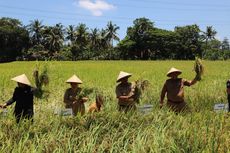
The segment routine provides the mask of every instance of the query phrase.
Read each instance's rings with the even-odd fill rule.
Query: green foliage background
[[[49,99],[35,99],[35,110],[34,123],[26,122],[16,125],[12,114],[13,106],[9,107],[7,116],[0,115],[0,152],[88,152],[178,152],[229,152],[230,119],[228,113],[217,113],[213,112],[213,107],[215,103],[227,103],[225,82],[230,76],[229,67],[230,61],[203,61],[205,68],[205,73],[202,81],[189,88],[185,88],[185,98],[191,109],[191,113],[176,115],[165,108],[161,109],[158,107],[160,92],[164,82],[167,78],[165,73],[173,66],[183,71],[181,77],[192,80],[195,75],[193,68],[194,61],[97,61],[81,61],[79,62],[48,62],[38,63],[47,65],[50,81],[48,88],[51,93]],[[76,116],[78,117],[60,116],[54,115],[54,109],[63,107],[63,96],[65,89],[69,87],[64,81],[75,73],[84,83],[80,86],[84,88],[91,87],[96,87],[103,91],[105,98],[105,105],[102,112],[94,115]],[[149,80],[151,84],[151,88],[145,93],[140,104],[149,103],[153,104],[154,108],[150,114],[146,115],[135,113],[124,114],[117,112],[116,106],[115,89],[117,76],[120,70],[126,71],[134,74],[130,79],[131,82],[140,78]],[[25,73],[32,81],[32,74],[37,62],[14,62],[0,65],[0,83],[1,99],[2,103],[11,97],[16,83],[9,79],[13,77]],[[86,107],[95,100],[95,93],[89,97],[90,101],[86,103]]]

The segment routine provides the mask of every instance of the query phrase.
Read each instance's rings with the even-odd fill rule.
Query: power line
[[[138,0],[126,0],[129,1],[134,1],[144,3],[142,2],[147,3],[156,3],[161,4],[165,4],[169,5],[168,4],[172,5],[183,6],[195,6],[210,7],[230,7],[230,5],[224,5],[226,4],[222,5],[218,4],[202,3],[198,2],[200,3],[183,2],[185,1],[181,2],[177,2],[167,1],[163,1],[147,0],[140,0],[142,1]]]
[[[203,8],[205,7],[199,8],[186,8],[182,7],[184,8],[176,7],[162,7],[156,6],[158,7],[152,6],[148,6],[138,5],[128,4],[130,5],[115,3],[113,4],[116,5],[120,7],[136,8],[150,9],[165,10],[181,11],[217,11],[217,10],[222,12],[226,11],[230,11],[230,7],[226,8],[214,7],[216,8],[205,8],[207,7]],[[191,5],[187,5],[185,6],[189,6]]]
[[[60,11],[53,11],[41,9],[36,9],[20,7],[14,7],[10,6],[0,5],[0,7],[5,8],[21,10],[25,12],[33,12],[42,13],[54,13],[64,15],[72,15],[80,17],[90,17],[92,21],[93,20],[103,20],[103,18],[108,17],[106,18],[111,18],[116,20],[121,21],[133,20],[133,18],[127,17],[111,16],[107,16],[97,17],[97,19],[94,18],[96,17],[92,17],[92,15],[83,14],[79,13],[64,12]],[[167,20],[153,19],[154,21],[161,22],[189,22],[191,21],[181,20]],[[223,22],[227,20],[214,20],[207,20],[205,21],[198,21],[201,22]],[[64,19],[70,20],[74,20],[77,18],[70,18],[68,17]],[[63,18],[57,17],[54,18],[63,19]],[[13,12],[13,13],[18,14],[18,12]],[[48,17],[43,15],[42,15],[42,17]],[[25,14],[20,13],[20,14],[25,15]],[[12,15],[12,12],[10,12],[11,13]]]
[[[157,4],[155,3],[160,4],[174,5],[181,6],[200,6],[204,7],[202,6],[209,7],[230,7],[230,5],[226,5],[221,3],[222,4],[217,3],[219,4],[210,3],[210,1],[207,3],[203,3],[202,1],[196,2],[194,3],[193,1],[185,2],[187,1],[179,2],[170,1],[154,0],[127,0],[125,1],[130,1],[130,3],[136,2],[140,2],[141,4],[145,4],[144,3],[148,5],[148,4],[152,3]],[[7,0],[0,0],[1,1],[9,1]],[[220,1],[216,1],[214,2],[218,2]],[[121,5],[123,4],[121,3],[120,3]]]
[[[192,8],[183,8],[167,7],[159,7],[143,6],[127,5],[122,5],[118,4],[120,8],[121,7],[126,7],[138,9],[142,8],[146,9],[157,10],[165,10],[182,11],[186,11],[186,12],[190,11],[194,11],[198,12],[196,11],[208,12],[219,11],[223,12],[228,11],[226,12],[230,11],[230,7],[226,9],[221,8],[209,9],[199,8],[201,9],[194,8],[196,9]],[[0,5],[0,7],[4,8],[15,9],[26,10],[37,11],[51,13],[59,13],[71,15],[81,15],[83,14],[77,13],[65,12],[57,11],[53,11],[41,9],[30,8],[18,7],[11,6],[5,5]],[[83,15],[85,16],[91,16],[89,15]],[[123,17],[118,17],[121,18],[125,18]]]
[[[60,20],[71,21],[75,21],[80,20],[78,21],[79,23],[84,22],[93,23],[97,22],[99,23],[103,22],[107,22],[110,20],[102,19],[82,19],[62,17],[52,16],[48,16],[33,14],[30,13],[30,14],[14,12],[10,12],[0,11],[0,13],[4,13],[8,15],[10,14],[15,15],[21,15],[25,17],[32,16],[30,17],[39,16],[38,18],[45,18],[55,20]],[[154,21],[155,25],[165,25],[172,24],[170,25],[179,24],[184,24],[188,25],[188,23],[190,23],[200,25],[213,25],[213,24],[205,22],[201,22],[187,21],[166,20],[159,20],[149,19]],[[122,24],[126,24],[131,23],[126,21],[128,20],[112,20],[115,21],[120,21],[118,22]],[[223,23],[215,23],[215,25],[230,25],[230,22],[229,24]]]
[[[94,19],[96,18],[90,19],[75,18],[67,17],[63,17],[53,16],[49,16],[37,14],[33,14],[29,13],[30,14],[24,13],[12,12],[4,11],[0,11],[0,13],[3,13],[9,15],[7,14],[16,15],[21,15],[25,17],[31,16],[32,17],[39,16],[41,18],[46,18],[51,19],[62,20],[73,21],[75,20],[88,21],[92,22],[93,20],[93,24],[95,22],[107,21],[106,22],[110,20],[102,19]],[[121,20],[121,23],[124,21],[126,20]],[[118,21],[117,19],[116,21]]]
[[[174,26],[174,28],[177,26],[183,26],[197,24],[199,26],[209,26],[211,25],[216,27],[217,26],[226,27],[224,26],[229,27],[230,25],[230,23],[226,24],[227,23],[217,23],[213,24],[209,23],[198,23],[190,21],[191,22],[184,23],[172,22],[167,22],[166,20],[164,21],[158,21],[156,24],[154,21],[154,27],[161,28],[168,25],[173,26],[170,28],[172,31]],[[87,20],[87,19],[80,20],[80,18],[78,22],[76,22],[77,24],[82,23],[86,24],[92,22],[90,23],[94,23],[94,26],[93,28],[97,27],[97,25],[95,23],[100,23],[103,21],[101,20],[96,20],[92,21],[91,19]],[[71,18],[67,18],[48,16],[43,16],[43,18],[46,18],[50,20],[50,19],[55,20],[55,19],[69,21],[77,20],[78,19]],[[128,22],[121,21],[123,22],[119,22],[119,24],[130,24],[130,25],[126,25],[125,27],[122,28],[125,28],[133,26],[132,23]],[[33,14],[20,14],[22,15],[26,17],[31,16],[34,18],[34,16]],[[11,12],[4,12],[7,14],[11,14],[13,13]],[[21,15],[19,14],[21,13],[14,13],[13,14],[17,15]],[[66,26],[71,25],[69,24],[63,24]],[[105,20],[103,22],[107,22],[110,20]],[[1,10],[0,13],[2,12]],[[60,22],[59,20],[58,22]],[[106,27],[106,23],[105,24]],[[117,25],[119,26],[121,25]]]
[[[92,15],[90,15],[79,13],[64,12],[62,11],[53,11],[41,9],[36,9],[32,8],[34,9],[31,8],[17,7],[8,6],[4,5],[0,5],[0,7],[4,8],[15,9],[21,10],[24,11],[29,11],[43,13],[55,13],[65,15],[77,15],[87,17],[92,17]],[[129,19],[131,18],[121,17],[116,17],[115,18],[125,19]],[[109,16],[105,16],[103,17],[107,17]],[[112,15],[111,17],[113,17]]]

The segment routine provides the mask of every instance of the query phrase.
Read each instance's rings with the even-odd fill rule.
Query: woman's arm
[[[15,102],[17,98],[16,98],[18,94],[17,89],[18,88],[15,88],[12,98],[7,101],[6,102],[3,106],[2,104],[3,108],[5,108],[10,105],[14,103]]]
[[[5,108],[10,105],[14,103],[15,102],[14,95],[12,98],[5,102],[5,104],[1,105],[0,106],[1,108]]]

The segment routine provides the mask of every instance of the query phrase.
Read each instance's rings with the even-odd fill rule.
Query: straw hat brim
[[[132,75],[131,74],[126,76],[125,76],[117,80],[116,82],[120,82],[122,79],[131,77]]]
[[[171,67],[169,71],[168,70],[167,75],[169,78],[171,74],[176,73],[179,75],[183,72],[182,71],[176,68],[172,67]]]
[[[67,83],[73,83],[82,84],[83,82],[75,75],[73,75],[73,76],[69,78],[66,82]]]
[[[171,74],[175,73],[179,75],[183,72],[180,71],[174,71],[167,74],[167,75],[169,78]]]
[[[81,84],[83,83],[77,82],[67,82],[66,80],[66,83],[71,84],[72,83]]]
[[[26,75],[24,74],[17,76],[11,79],[13,81],[23,84],[30,86],[31,86],[31,84]]]
[[[116,83],[117,82],[118,82],[122,80],[124,78],[128,78],[133,75],[131,73],[123,72],[125,71],[120,71],[119,75],[118,75]]]

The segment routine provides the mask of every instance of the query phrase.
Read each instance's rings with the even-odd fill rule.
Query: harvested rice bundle
[[[78,96],[77,95],[76,99],[80,99],[79,100],[83,98],[84,97],[86,97],[93,93],[95,90],[95,88],[86,88],[82,89],[82,90]]]
[[[198,81],[202,80],[201,79],[202,74],[203,76],[204,71],[204,67],[200,59],[196,57],[194,65],[194,70],[196,73],[196,77],[194,78]]]
[[[35,96],[38,98],[47,98],[49,94],[48,94],[49,92],[43,89],[43,87],[48,85],[49,83],[49,81],[48,70],[46,66],[45,65],[40,75],[39,74],[39,69],[38,67],[35,69],[33,74],[37,90],[36,89]]]
[[[45,85],[45,86],[49,84],[49,80],[48,71],[47,67],[45,66],[40,76],[39,77],[39,78],[41,85]]]
[[[150,84],[148,80],[137,79],[139,80],[135,81],[135,82],[133,86],[134,93],[133,97],[136,102],[139,103],[140,103],[140,99],[144,91],[148,88]]]

